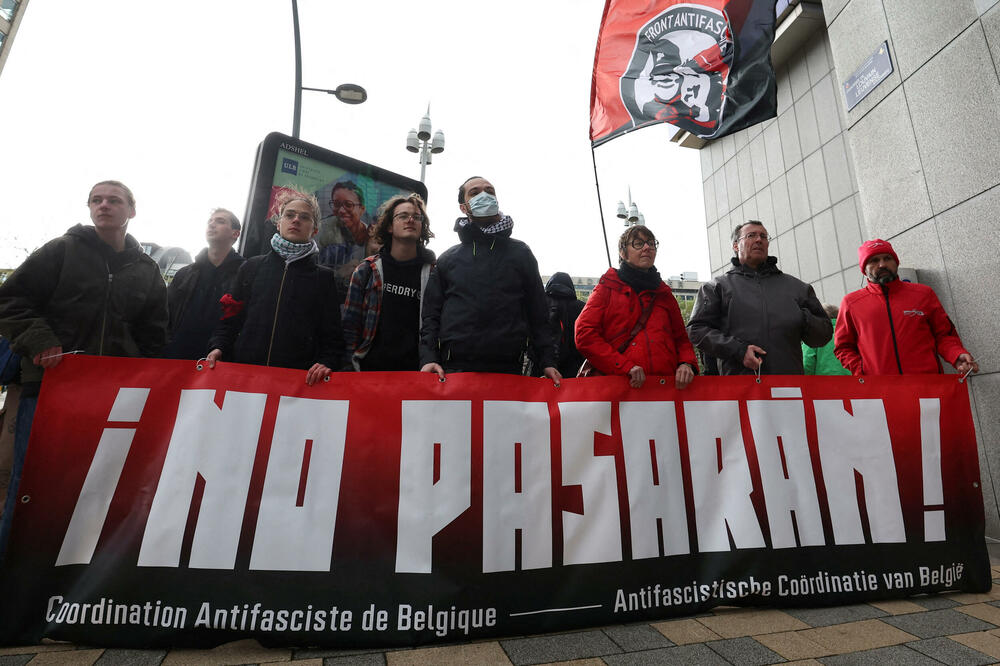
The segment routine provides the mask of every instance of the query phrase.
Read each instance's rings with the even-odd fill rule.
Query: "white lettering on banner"
[[[806,434],[804,408],[802,400],[761,400],[747,402],[747,408],[759,466],[767,513],[772,548],[789,548],[797,546],[821,545],[825,542],[821,515]],[[797,529],[799,540],[797,545],[795,535]]]
[[[483,572],[509,571],[523,569],[549,568],[557,557],[552,536],[562,522],[562,561],[566,565],[621,561],[623,524],[628,520],[633,560],[689,553],[688,509],[695,522],[698,553],[766,546],[761,522],[766,511],[769,540],[773,549],[825,544],[804,399],[793,397],[764,400],[742,401],[547,402],[483,401],[482,504]],[[139,551],[138,566],[179,567],[185,532],[192,526],[191,568],[232,569],[235,565],[253,469],[267,395],[228,391],[219,407],[216,390],[183,390]],[[251,570],[324,571],[331,567],[350,402],[280,397],[250,555]],[[472,400],[402,400],[401,415],[396,572],[431,573],[434,537],[472,506]],[[886,407],[880,399],[812,400],[819,458],[834,544],[897,543],[906,539]],[[67,528],[56,565],[87,564],[92,559],[132,441],[133,428],[105,427]],[[924,541],[946,539],[941,478],[941,402],[926,398],[919,401],[925,520]],[[141,415],[147,389],[122,388],[112,412],[116,422]],[[686,502],[677,408],[683,408],[693,505]],[[620,488],[611,428],[616,407],[620,423],[623,477]],[[560,441],[551,442],[551,410],[559,408]],[[757,499],[748,456],[755,454],[760,473]],[[577,500],[553,502],[553,493],[578,492]],[[202,496],[198,512],[191,509],[199,484]],[[867,514],[870,536],[863,529],[862,508]],[[607,438],[607,448],[596,446],[601,434]],[[855,480],[864,483],[860,500]],[[557,455],[561,470],[551,469]]]
[[[402,401],[400,469],[396,563],[396,573],[430,573],[432,569],[432,537],[471,506],[471,401]],[[439,478],[435,479],[435,459]]]
[[[551,458],[548,403],[503,401],[485,401],[483,405],[483,572],[510,571],[515,569],[516,530],[521,532],[521,569],[547,568],[552,565]]]
[[[563,510],[563,562],[568,565],[620,561],[622,557],[621,529],[615,461],[613,456],[595,456],[595,433],[611,435],[611,404],[607,402],[560,402],[559,406],[561,418],[562,468],[563,486],[580,485],[583,506],[581,516]]]
[[[92,558],[135,433],[135,428],[105,428],[102,434],[75,507],[56,561],[56,565],[87,564]],[[133,388],[121,387],[107,421],[126,422],[138,422],[149,394],[150,388]]]
[[[943,506],[944,500],[941,467],[940,416],[940,399],[919,399],[923,484],[923,498],[925,506]],[[946,537],[943,509],[924,511],[924,541],[944,541]]]
[[[176,420],[150,511],[138,558],[138,566],[178,566],[190,507],[198,478],[204,478],[204,490],[192,541],[189,566],[195,568],[232,569],[235,563],[245,507],[267,394],[226,391],[222,408],[215,404],[216,390],[182,390]]]
[[[693,401],[684,403],[698,542],[698,549],[702,552],[730,551],[730,533],[736,548],[758,548],[766,545],[750,496],[753,486],[740,423],[739,406],[738,401]]]
[[[856,490],[855,471],[863,478],[865,508],[867,512],[872,542],[905,542],[905,533],[894,462],[884,405],[880,399],[850,400],[851,412],[846,411],[844,400],[814,400],[820,457],[832,525],[836,544],[861,544],[865,542]]]
[[[316,400],[283,396],[280,400],[267,466],[249,569],[292,571],[325,571],[330,569],[345,445],[349,402],[345,400]]]
[[[632,558],[637,559],[660,556],[660,545],[665,556],[690,553],[675,408],[674,402],[622,402],[619,409],[622,435],[623,453],[630,512]],[[658,522],[661,536],[659,542],[657,535]]]

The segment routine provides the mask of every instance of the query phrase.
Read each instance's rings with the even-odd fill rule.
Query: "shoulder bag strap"
[[[623,353],[636,336],[645,326],[651,313],[657,295],[654,293],[649,302],[643,309],[638,320],[630,332],[628,337],[618,348],[618,353]]]

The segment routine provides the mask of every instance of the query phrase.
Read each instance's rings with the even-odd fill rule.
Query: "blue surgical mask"
[[[499,209],[498,202],[495,196],[485,191],[483,191],[471,198],[465,203],[471,217],[481,218],[495,216],[499,214]]]

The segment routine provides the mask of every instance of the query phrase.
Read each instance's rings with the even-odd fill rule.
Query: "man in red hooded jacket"
[[[859,265],[868,281],[864,288],[849,294],[843,299],[835,332],[835,355],[853,375],[941,373],[942,369],[938,356],[943,357],[961,373],[978,372],[978,365],[963,345],[954,326],[931,287],[905,282],[898,278],[899,259],[889,242],[879,239],[864,242],[859,249]]]

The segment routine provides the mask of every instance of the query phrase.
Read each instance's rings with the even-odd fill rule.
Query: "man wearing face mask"
[[[482,177],[471,177],[459,187],[458,201],[465,216],[457,219],[455,228],[462,242],[442,254],[429,278],[424,295],[420,348],[421,371],[436,373],[443,379],[448,372],[489,372],[521,374],[523,353],[531,346],[545,377],[558,386],[562,377],[556,368],[554,342],[547,320],[547,305],[535,257],[525,243],[511,238],[513,219],[501,213],[493,185]]]
[[[898,278],[899,259],[889,242],[879,239],[863,243],[858,250],[860,267],[867,280],[865,287],[849,294],[842,301],[835,334],[835,355],[853,375],[941,373],[942,368],[938,356],[943,357],[961,373],[978,372],[978,365],[963,345],[953,324],[941,305],[933,289],[926,285],[904,282]]]

